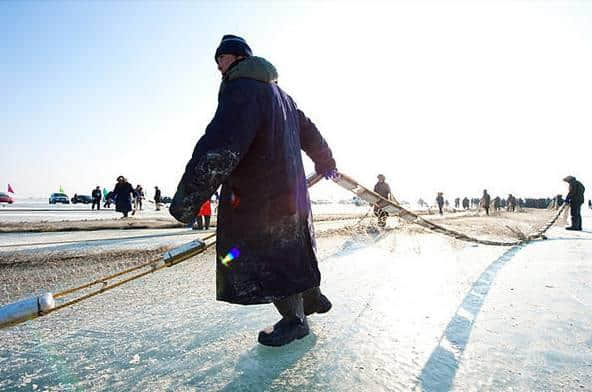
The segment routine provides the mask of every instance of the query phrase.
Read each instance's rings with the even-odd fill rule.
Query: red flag
[[[15,193],[13,189],[9,183],[8,185],[8,192],[11,193]]]

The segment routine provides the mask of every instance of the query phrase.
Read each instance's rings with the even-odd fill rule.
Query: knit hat
[[[563,177],[563,181],[564,181],[569,183],[574,181],[575,179],[576,178],[570,175],[569,175],[564,178]]]
[[[216,63],[219,55],[224,54],[231,54],[239,56],[249,57],[252,56],[252,52],[249,46],[243,38],[233,35],[224,35],[220,44],[215,53],[215,59]]]

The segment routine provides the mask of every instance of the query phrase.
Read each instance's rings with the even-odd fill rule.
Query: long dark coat
[[[566,196],[566,201],[571,204],[581,204],[584,202],[584,198],[585,188],[581,182],[574,178],[573,180],[569,182],[569,190]]]
[[[113,192],[113,196],[115,199],[116,207],[116,211],[124,213],[132,210],[131,201],[134,194],[134,190],[131,184],[127,182],[120,183],[118,182],[115,186]]]
[[[300,150],[304,150],[314,162],[317,172],[324,173],[336,166],[330,149],[313,123],[297,108],[295,103],[275,82],[277,75],[273,66],[262,58],[250,57],[234,65],[226,74],[220,90],[218,107],[214,117],[196,146],[179,184],[170,208],[170,213],[185,224],[191,222],[202,204],[222,185],[217,221],[217,299],[237,304],[262,304],[300,292],[320,284],[310,203]]]

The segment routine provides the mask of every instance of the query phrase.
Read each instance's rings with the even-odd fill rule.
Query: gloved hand
[[[329,179],[333,179],[337,177],[338,173],[337,169],[335,168],[334,168],[326,170],[322,175],[323,177],[328,180]]]

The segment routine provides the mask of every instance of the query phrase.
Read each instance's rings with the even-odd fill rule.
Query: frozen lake
[[[585,232],[569,232],[555,226],[548,234],[550,239],[512,248],[478,246],[452,241],[440,235],[387,234],[372,241],[332,236],[319,239],[323,289],[335,305],[329,314],[310,316],[311,335],[282,348],[265,348],[256,343],[257,331],[279,319],[272,305],[238,306],[215,301],[215,274],[212,254],[199,257],[45,317],[0,332],[0,389],[5,390],[176,390],[269,391],[418,390],[432,391],[517,390],[592,390],[592,229],[588,210],[584,218]]]

